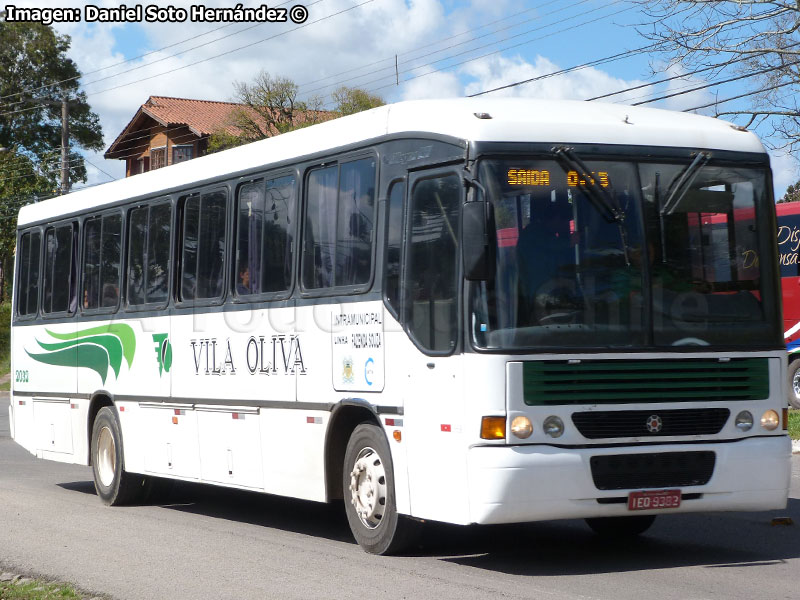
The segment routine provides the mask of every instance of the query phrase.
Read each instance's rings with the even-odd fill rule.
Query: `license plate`
[[[679,507],[681,502],[681,490],[677,489],[669,490],[653,490],[630,492],[628,498],[628,510],[632,511],[639,510],[667,509]]]

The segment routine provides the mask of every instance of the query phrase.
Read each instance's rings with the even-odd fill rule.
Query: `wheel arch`
[[[342,401],[333,406],[326,434],[324,450],[325,481],[326,501],[343,498],[342,479],[343,466],[347,444],[354,429],[361,423],[371,423],[380,427],[380,421],[376,408],[365,400],[358,398],[351,398]]]
[[[104,390],[98,390],[91,396],[89,409],[87,417],[87,428],[86,432],[87,440],[87,464],[91,466],[92,462],[91,451],[92,433],[95,420],[101,408],[106,407],[114,407],[113,395],[109,392]]]

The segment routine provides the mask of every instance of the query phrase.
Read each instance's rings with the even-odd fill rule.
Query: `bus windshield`
[[[559,349],[592,348],[639,349],[649,347],[779,345],[777,315],[763,299],[775,292],[761,287],[766,280],[759,265],[759,256],[769,252],[771,235],[762,215],[768,215],[766,171],[762,169],[709,165],[705,154],[681,163],[583,160],[570,151],[564,156],[554,155],[552,159],[487,159],[480,162],[480,180],[493,207],[496,232],[496,266],[493,280],[472,285],[471,324],[473,343],[483,349]]]

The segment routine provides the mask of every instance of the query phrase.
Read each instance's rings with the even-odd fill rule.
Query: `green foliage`
[[[47,584],[31,580],[27,580],[22,583],[0,582],[0,600],[81,600],[82,595],[74,590],[71,586],[60,584]]]
[[[0,202],[0,301],[9,283],[13,258],[16,217],[19,207],[33,200],[36,196],[56,192],[60,176],[61,121],[62,100],[65,96],[69,99],[70,152],[70,181],[86,181],[86,169],[77,152],[78,148],[97,150],[103,149],[103,138],[98,116],[90,109],[84,93],[79,90],[80,73],[74,62],[66,56],[71,41],[68,36],[55,34],[51,27],[36,23],[0,23],[0,142]]]
[[[64,97],[69,98],[71,158],[79,158],[74,150],[78,148],[100,150],[104,147],[99,117],[90,109],[84,92],[79,89],[80,72],[75,64],[66,54],[70,45],[70,36],[56,34],[51,27],[36,23],[0,23],[0,97],[4,98],[0,112],[0,147],[16,148],[18,153],[29,157],[40,165],[40,173],[52,177],[58,173],[58,164],[53,164],[54,152],[61,147],[61,104]],[[86,181],[86,170],[81,160],[71,163],[71,181]]]
[[[335,104],[334,112],[340,116],[344,116],[360,112],[384,105],[385,103],[381,97],[377,95],[371,94],[365,90],[341,86],[331,94]]]
[[[242,104],[242,108],[232,113],[230,123],[239,133],[234,135],[228,131],[215,132],[209,140],[208,153],[214,152],[241,145],[318,123],[383,105],[383,99],[358,88],[339,87],[332,95],[335,106],[333,111],[322,110],[322,100],[317,96],[305,101],[298,99],[298,85],[291,79],[277,76],[261,71],[251,84],[240,82],[234,82],[235,101]]]
[[[778,203],[796,202],[800,200],[800,180],[794,184],[789,185],[785,194],[782,198],[778,200]]]
[[[800,410],[789,410],[788,427],[788,432],[792,440],[796,440],[800,439]]]

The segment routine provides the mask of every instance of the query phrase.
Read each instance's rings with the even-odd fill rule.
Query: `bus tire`
[[[352,532],[359,545],[368,553],[381,555],[399,552],[410,545],[419,526],[418,522],[397,514],[391,453],[384,433],[378,425],[363,423],[356,427],[350,437],[345,453],[343,473],[343,484],[345,511]]]
[[[124,469],[121,429],[114,408],[109,406],[101,408],[98,412],[93,425],[91,443],[91,455],[95,488],[98,495],[105,504],[113,506],[135,503],[145,498],[149,492],[150,480],[146,476],[127,473]]]
[[[613,517],[595,518],[589,518],[585,519],[588,526],[597,534],[603,537],[621,539],[635,537],[645,532],[652,525],[656,518],[656,515],[638,515],[634,516]]]
[[[796,358],[790,361],[788,368],[787,385],[787,393],[789,405],[797,409],[800,409],[800,358]]]

